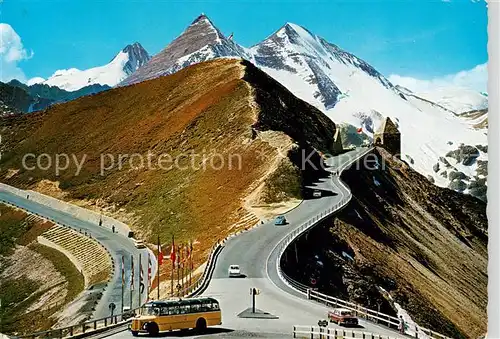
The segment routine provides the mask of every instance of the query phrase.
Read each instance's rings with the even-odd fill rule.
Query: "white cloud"
[[[455,74],[452,74],[427,80],[403,76],[395,74],[390,75],[388,79],[394,84],[400,85],[418,93],[421,92],[428,92],[439,89],[446,88],[466,88],[481,92],[487,92],[487,84],[488,78],[487,63],[484,63],[475,67],[472,69],[459,72]]]
[[[41,77],[35,77],[30,79],[25,83],[29,86],[33,85],[34,84],[41,83],[45,81],[45,79]]]
[[[21,81],[26,81],[26,77],[23,71],[17,64],[23,60],[27,60],[33,56],[33,52],[28,53],[28,52],[23,45],[20,37],[10,25],[5,23],[0,23],[0,81],[8,81],[15,78]]]

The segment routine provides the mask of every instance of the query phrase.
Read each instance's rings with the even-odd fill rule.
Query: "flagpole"
[[[181,251],[182,253],[181,274],[181,286],[185,287],[184,286],[185,268],[185,245],[182,245]]]
[[[151,257],[148,251],[148,276],[146,282],[146,302],[149,301],[149,282],[151,279]]]
[[[150,256],[148,251],[147,260],[147,277],[145,279],[145,285],[146,299],[146,303],[149,299],[149,285],[150,275],[149,266],[149,262]]]
[[[189,259],[190,255],[189,250],[189,241],[188,241],[185,248],[185,253],[186,257],[185,262],[185,278],[186,286],[189,287]]]
[[[124,303],[124,298],[125,272],[125,260],[123,254],[122,256],[122,262],[121,273],[122,277],[121,292],[121,312],[123,315]]]
[[[191,286],[192,281],[192,277],[193,263],[193,244],[191,239],[190,244],[190,254],[189,273],[189,283]]]
[[[132,311],[133,307],[133,299],[134,281],[134,268],[133,259],[133,255],[131,255],[131,273],[130,280],[131,278],[130,289],[130,308]]]
[[[157,300],[160,300],[160,267],[158,259],[157,262]],[[158,236],[158,251],[161,251],[160,238],[159,233]],[[158,253],[158,255],[157,260],[160,256],[160,253]]]
[[[174,236],[172,233],[172,245],[170,258],[172,262],[171,279],[171,294],[170,292],[171,297],[174,297],[174,286],[173,288],[174,280],[175,261],[175,247]]]
[[[177,248],[177,285],[179,285],[180,281],[180,244]],[[177,292],[179,297],[179,295],[180,289]]]
[[[142,306],[141,305],[141,292],[142,274],[142,266],[141,253],[139,253],[139,263],[138,267],[139,271],[139,276],[138,293],[138,307]]]

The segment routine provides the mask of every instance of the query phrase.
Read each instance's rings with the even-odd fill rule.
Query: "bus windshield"
[[[141,315],[152,316],[156,316],[160,315],[160,308],[158,307],[154,307],[151,305],[146,305],[142,307]]]

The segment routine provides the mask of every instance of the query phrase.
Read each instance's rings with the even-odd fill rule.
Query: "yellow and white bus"
[[[183,330],[194,328],[201,333],[209,326],[222,325],[221,313],[218,301],[212,298],[204,297],[206,298],[194,298],[174,300],[156,301],[152,301],[145,304],[140,310],[140,314],[133,318],[130,328],[132,335],[136,336],[140,333],[147,333],[152,336],[164,331]]]

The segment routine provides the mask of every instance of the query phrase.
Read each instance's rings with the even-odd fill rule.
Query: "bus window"
[[[162,306],[160,312],[161,310],[161,315],[167,315],[169,314],[168,307],[166,306]]]
[[[190,306],[188,305],[181,305],[180,307],[179,305],[180,313],[181,314],[185,314],[189,313],[190,309]]]
[[[140,314],[143,315],[149,315],[149,311],[150,307],[143,306],[140,310]]]
[[[192,304],[190,310],[191,313],[196,313],[201,311],[201,304]]]
[[[171,315],[175,315],[179,314],[179,306],[171,306],[168,308],[169,312],[168,314]]]
[[[212,311],[212,303],[203,303],[201,307],[201,311],[204,312],[208,312]]]
[[[152,307],[152,306],[146,306],[148,307],[143,307],[142,310],[141,314],[144,315],[155,315],[154,310],[157,309]]]

